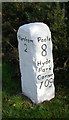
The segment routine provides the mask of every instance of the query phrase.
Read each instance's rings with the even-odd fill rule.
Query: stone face
[[[47,100],[47,101],[53,99],[55,95],[54,78],[53,67],[53,63],[52,46],[51,33],[49,28],[46,24],[39,22],[34,22],[36,23],[31,23],[23,25],[24,26],[19,27],[17,34],[18,42],[19,58],[20,69],[21,73],[21,81],[22,89],[22,93],[29,97],[34,103],[39,103],[44,101]]]

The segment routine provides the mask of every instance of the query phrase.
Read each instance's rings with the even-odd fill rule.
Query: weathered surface
[[[53,61],[52,50],[52,46],[51,33],[49,28],[46,24],[38,22],[34,23],[26,24],[20,27],[17,34],[18,42],[19,56],[20,64],[21,76],[22,92],[31,99],[34,103],[38,103],[42,102],[46,100],[50,100],[50,99],[54,98],[55,94],[54,80],[53,67]]]

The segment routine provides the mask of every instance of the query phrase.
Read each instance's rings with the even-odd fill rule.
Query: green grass
[[[19,79],[18,75],[13,74],[15,73],[15,65],[13,66],[9,66],[11,65],[4,64],[3,67],[3,91],[2,96],[3,106],[2,111],[3,109],[2,114],[3,118],[49,118],[47,119],[52,118],[50,119],[55,118],[64,118],[68,119],[69,117],[69,102],[68,97],[69,99],[68,88],[68,78],[69,77],[64,78],[64,74],[62,73],[61,72],[56,74],[55,77],[56,94],[55,98],[48,102],[44,102],[37,105],[33,104],[29,99],[21,94],[20,77]],[[64,81],[63,78],[65,79]],[[67,75],[68,76],[68,72]]]
[[[0,120],[2,116],[2,65],[0,63]]]

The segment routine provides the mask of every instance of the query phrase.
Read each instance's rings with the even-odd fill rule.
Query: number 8
[[[42,50],[42,54],[41,52],[42,56],[46,56],[47,54],[47,50],[46,52],[47,46],[46,44],[43,44],[41,47],[43,51]]]

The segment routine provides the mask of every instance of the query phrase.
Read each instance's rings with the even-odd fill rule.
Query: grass
[[[0,62],[0,120],[2,117],[2,66]]]
[[[44,102],[37,105],[33,104],[27,97],[22,95],[21,92],[20,77],[16,74],[17,75],[13,74],[16,72],[15,65],[14,66],[5,64],[3,66],[3,87],[2,100],[3,104],[2,113],[2,117],[6,119],[7,118],[34,118],[32,119],[37,118],[46,118],[50,119],[57,118],[63,118],[68,119],[69,117],[69,102],[68,97],[69,99],[68,88],[68,76],[69,74],[64,72],[64,73],[63,75],[62,71],[55,74],[55,82],[56,90],[56,94],[55,98],[48,102]]]

